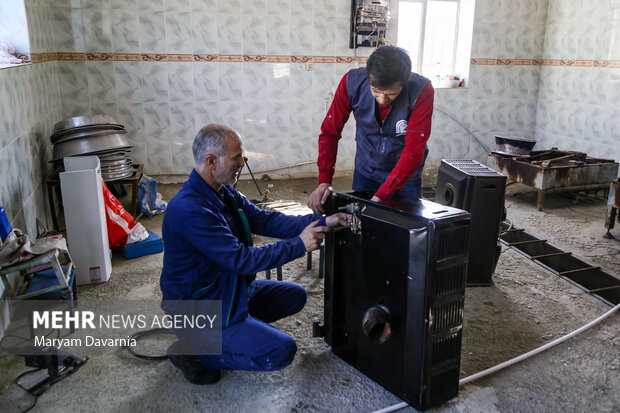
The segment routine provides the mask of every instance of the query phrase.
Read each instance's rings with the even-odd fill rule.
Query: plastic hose
[[[524,360],[561,343],[585,331],[599,323],[608,317],[620,308],[620,303],[601,316],[572,332],[531,351],[516,357],[500,364],[467,377],[463,379],[459,380],[459,386],[463,385],[495,372]],[[388,413],[408,407],[407,402],[403,402],[372,412],[375,413]]]

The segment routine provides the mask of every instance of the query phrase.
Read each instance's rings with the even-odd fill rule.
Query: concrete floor
[[[179,411],[240,412],[251,411],[296,412],[369,412],[399,403],[398,398],[332,354],[322,339],[312,338],[311,323],[314,317],[322,318],[323,284],[317,277],[318,254],[314,253],[314,270],[305,270],[305,258],[284,266],[284,278],[304,285],[310,297],[303,312],[275,324],[296,339],[299,349],[293,364],[282,371],[269,373],[225,372],[220,382],[211,386],[196,386],[188,383],[168,361],[146,361],[135,359],[121,349],[106,355],[94,356],[74,375],[54,386],[39,399],[35,411],[49,412],[132,411]],[[608,306],[569,283],[549,273],[510,249],[504,249],[490,287],[467,288],[466,294],[464,336],[462,350],[461,377],[465,377],[519,355],[572,331],[609,310]],[[620,318],[617,313],[600,324],[565,343],[505,370],[461,387],[457,397],[429,411],[446,412],[542,412],[575,411],[620,412]],[[613,230],[616,240],[603,239],[605,201],[581,201],[577,203],[559,195],[548,195],[546,211],[536,211],[534,193],[520,185],[509,186],[506,201],[508,216],[515,225],[616,274],[620,274],[620,229]],[[79,287],[79,300],[160,298],[158,282],[163,254],[127,260],[114,253],[112,279],[104,284]],[[13,378],[25,370],[22,357],[0,356],[0,396],[2,411],[21,411],[30,405],[32,399],[11,383]],[[292,199],[304,202],[315,185],[314,179],[269,181],[259,183],[272,199]],[[161,235],[162,216],[141,220],[144,226]],[[239,189],[252,199],[261,199],[252,182],[239,183]],[[179,185],[159,185],[158,190],[169,200],[178,189]],[[340,178],[333,184],[337,191],[350,190],[350,178]]]

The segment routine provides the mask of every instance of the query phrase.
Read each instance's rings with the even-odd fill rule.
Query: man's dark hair
[[[398,83],[404,86],[410,79],[412,66],[410,58],[408,54],[404,49],[395,46],[385,45],[378,48],[369,56],[366,67],[368,78],[371,86],[381,89],[392,86]]]

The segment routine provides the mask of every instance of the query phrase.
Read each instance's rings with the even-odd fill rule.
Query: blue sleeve
[[[283,239],[298,237],[305,227],[316,220],[320,221],[319,225],[326,226],[326,217],[312,214],[300,216],[287,215],[279,212],[262,210],[249,201],[246,197],[239,195],[237,200],[242,203],[242,208],[249,221],[252,233],[269,237]]]
[[[280,266],[305,254],[305,248],[302,240],[298,237],[280,241],[259,247],[247,247],[235,237],[223,219],[211,211],[205,209],[200,211],[192,212],[184,218],[183,235],[188,242],[212,261],[222,267],[241,274],[253,274],[271,268]]]

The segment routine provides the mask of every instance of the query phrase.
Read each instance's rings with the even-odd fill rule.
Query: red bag
[[[106,211],[106,219],[109,242],[109,247],[114,250],[122,247],[122,246],[144,240],[148,237],[148,232],[141,224],[136,222],[132,216],[127,212],[118,200],[109,190],[103,181],[103,194]]]

